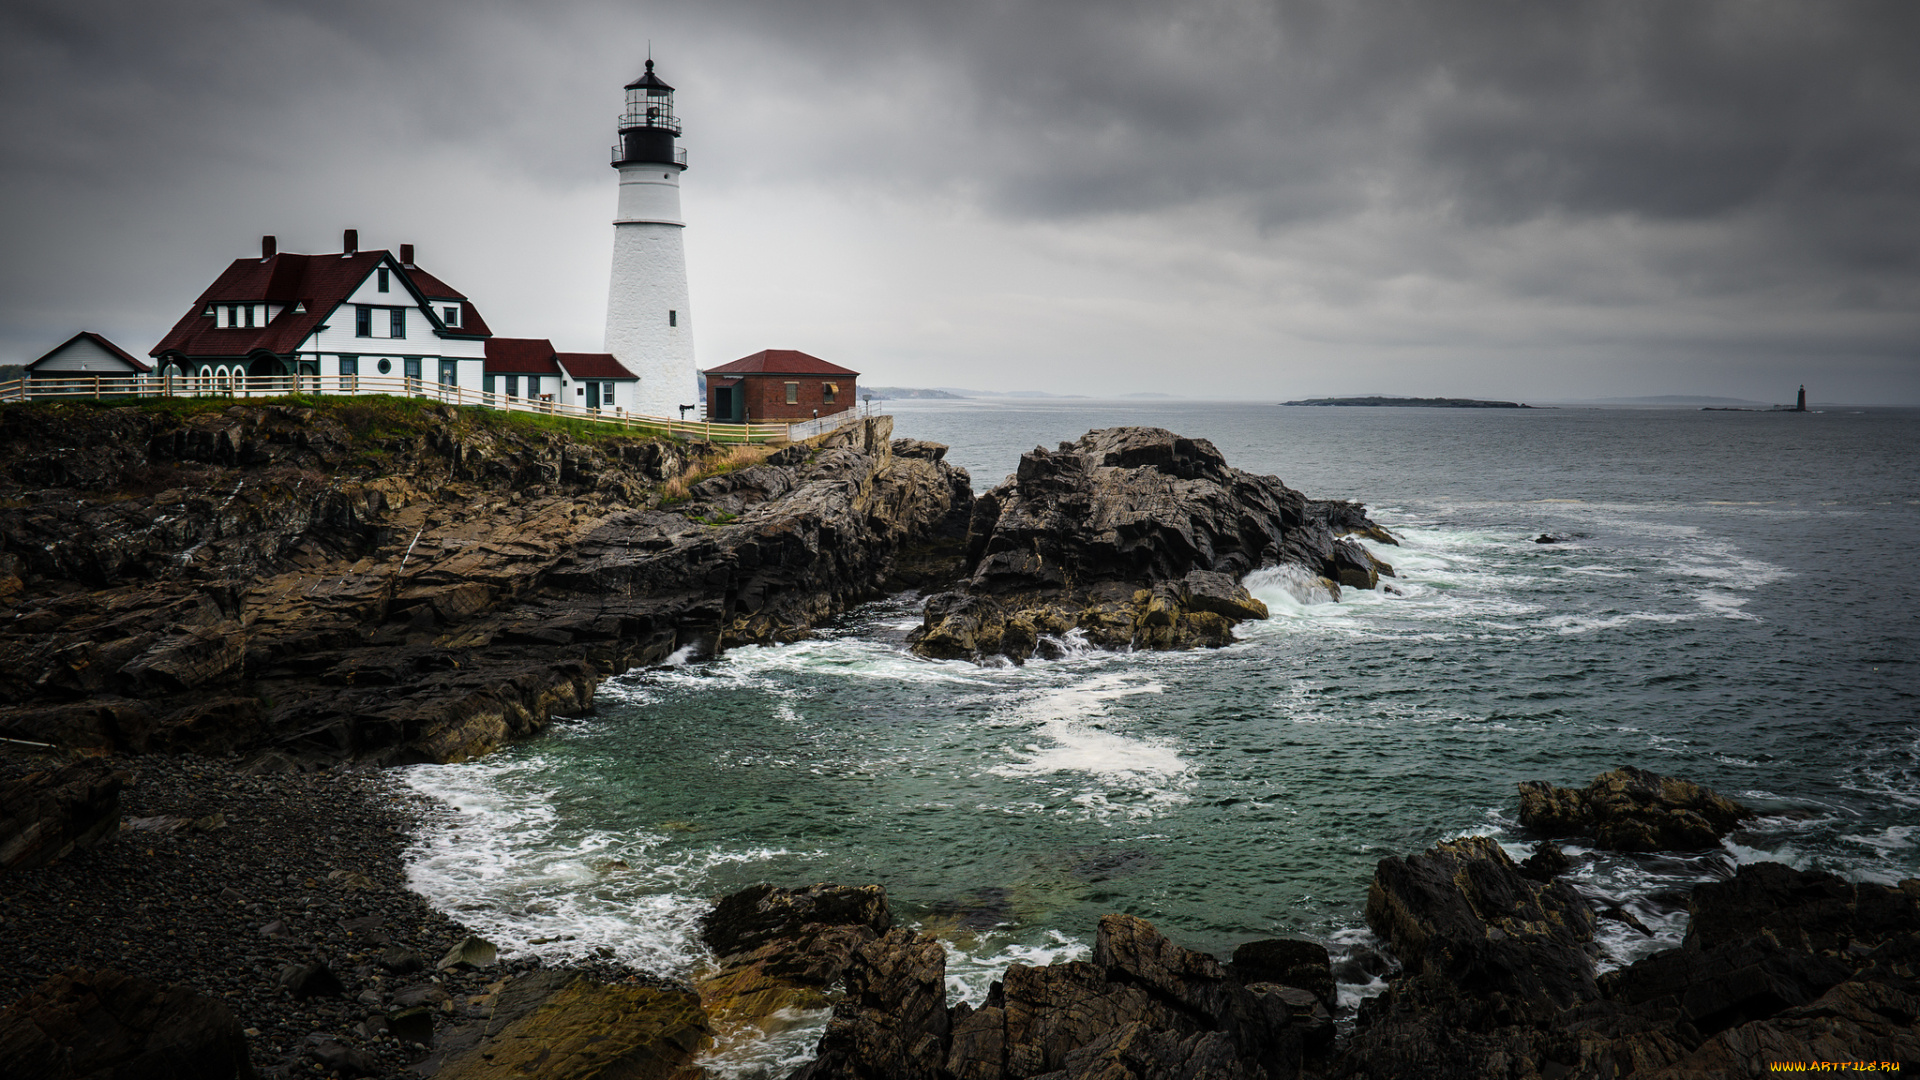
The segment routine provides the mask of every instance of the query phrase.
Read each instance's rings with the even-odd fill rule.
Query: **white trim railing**
[[[610,425],[637,434],[665,435],[710,442],[777,443],[804,439],[857,419],[854,410],[800,423],[736,423],[682,420],[634,414],[620,408],[593,409],[558,403],[547,397],[527,398],[469,389],[418,378],[387,376],[258,376],[236,373],[205,377],[151,374],[18,379],[0,383],[0,403],[64,399],[171,398],[269,398],[299,395],[384,395],[425,399],[456,406],[473,406]]]
[[[862,415],[855,409],[849,408],[844,411],[805,421],[794,422],[788,426],[789,440],[797,442],[836,430],[860,419]]]

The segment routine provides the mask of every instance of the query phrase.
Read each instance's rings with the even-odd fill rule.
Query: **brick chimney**
[[[358,252],[358,236],[357,229],[345,229],[343,237],[343,254],[351,256]]]
[[[400,247],[400,261],[402,265],[411,268],[414,264],[414,245],[403,243]]]
[[[271,260],[277,253],[277,238],[273,235],[263,235],[261,239],[261,255],[262,261]]]

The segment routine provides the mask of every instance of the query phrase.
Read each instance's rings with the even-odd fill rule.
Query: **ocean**
[[[1653,933],[1602,921],[1603,969],[1679,943],[1687,887],[1766,859],[1883,883],[1920,875],[1920,593],[1904,561],[1920,540],[1920,409],[1833,409],[1805,414],[1602,409],[1471,410],[1056,400],[889,402],[898,435],[943,442],[982,492],[1015,469],[1020,452],[1112,425],[1154,425],[1213,441],[1233,466],[1278,477],[1310,497],[1359,499],[1402,543],[1367,545],[1397,571],[1386,590],[1329,596],[1297,576],[1259,570],[1246,583],[1273,611],[1221,651],[1136,655],[1075,648],[1061,660],[992,667],[914,659],[903,645],[920,612],[913,596],[872,602],[805,642],[631,673],[603,684],[597,713],[478,762],[405,769],[405,783],[458,809],[423,826],[411,853],[412,886],[513,954],[614,957],[651,970],[689,976],[706,963],[695,922],[709,900],[755,882],[885,884],[897,918],[947,943],[951,999],[977,1001],[1005,965],[1085,956],[1099,915],[1121,911],[1147,918],[1180,944],[1222,954],[1250,938],[1301,935],[1333,949],[1344,1006],[1380,989],[1387,966],[1361,915],[1376,862],[1459,835],[1489,835],[1523,858],[1534,842],[1516,822],[1517,781],[1579,785],[1625,764],[1704,782],[1763,814],[1712,852],[1634,856],[1591,852],[1569,879],[1603,906],[1621,905]],[[825,1013],[772,1040],[719,1047],[708,1064],[727,1077],[779,1076],[811,1051]]]

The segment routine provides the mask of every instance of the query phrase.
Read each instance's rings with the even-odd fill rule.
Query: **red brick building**
[[[765,350],[725,365],[706,370],[708,418],[715,421],[743,423],[805,420],[853,409],[857,397],[856,372],[795,350]]]

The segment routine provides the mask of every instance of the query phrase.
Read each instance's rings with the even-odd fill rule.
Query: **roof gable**
[[[470,338],[490,336],[490,330],[470,303],[429,273],[404,267],[387,251],[311,255],[283,253],[267,258],[245,258],[234,261],[200,296],[149,355],[175,352],[188,356],[241,356],[262,351],[288,356],[384,266],[391,271],[390,289],[376,301],[391,306],[417,307],[426,311],[437,333]],[[204,314],[211,305],[262,302],[281,305],[285,308],[264,327],[220,329]],[[441,325],[433,299],[460,300],[462,309],[462,325],[449,331]],[[431,284],[424,290],[416,276]]]
[[[774,374],[858,376],[858,372],[820,359],[796,350],[780,350],[768,349],[722,366],[703,370],[709,375]]]
[[[82,331],[24,366],[24,370],[31,371],[43,362],[51,360],[65,353],[77,343],[86,342],[104,352],[109,359],[125,363],[133,372],[146,373],[151,370],[149,365],[137,359],[100,334],[88,331]]]

